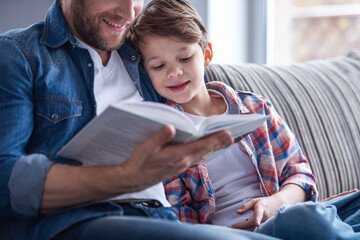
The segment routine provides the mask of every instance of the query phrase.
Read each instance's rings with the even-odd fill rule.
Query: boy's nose
[[[172,67],[168,73],[168,78],[170,78],[179,77],[183,75],[183,71],[180,67],[176,66]]]

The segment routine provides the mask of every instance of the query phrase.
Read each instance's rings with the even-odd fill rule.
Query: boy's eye
[[[165,64],[162,64],[152,67],[152,69],[157,70],[161,69],[164,65]]]
[[[180,62],[185,62],[189,61],[192,57],[193,56],[188,56],[190,57],[180,58]]]

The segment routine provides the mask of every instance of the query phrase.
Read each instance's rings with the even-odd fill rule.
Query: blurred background
[[[304,61],[346,55],[352,47],[360,50],[360,0],[188,0],[197,9],[207,27],[209,34],[209,40],[213,43],[214,57],[214,63],[242,63],[249,62],[262,64],[281,65]],[[52,5],[53,0],[0,0],[0,33],[11,29],[25,27],[35,22],[43,20],[48,9]],[[145,0],[146,5],[150,0]]]

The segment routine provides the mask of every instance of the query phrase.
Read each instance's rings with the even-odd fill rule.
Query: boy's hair
[[[139,43],[142,42],[145,35],[153,35],[163,37],[174,37],[186,42],[193,43],[198,43],[204,51],[207,44],[207,32],[201,18],[197,12],[189,3],[184,0],[152,0],[143,10],[135,20],[128,30],[127,36],[132,45],[138,48]]]

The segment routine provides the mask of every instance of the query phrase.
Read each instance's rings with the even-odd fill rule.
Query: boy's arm
[[[264,125],[260,127],[250,135],[253,142],[258,160],[258,166],[269,195],[276,193],[288,184],[296,184],[306,192],[306,200],[316,201],[317,195],[316,182],[308,161],[303,152],[294,134],[283,119],[274,108],[271,102],[263,97],[255,94],[247,94],[244,102],[251,112],[271,115]]]
[[[266,221],[269,217],[273,216],[278,208],[285,204],[290,205],[307,200],[316,200],[317,194],[315,179],[309,164],[300,147],[293,133],[284,121],[275,110],[272,105],[268,100],[256,95],[250,95],[250,99],[257,103],[255,111],[263,111],[263,113],[271,116],[263,126],[259,128],[251,134],[251,138],[256,150],[259,171],[262,177],[262,184],[268,196],[254,199],[243,205],[236,213],[242,214],[251,209],[254,210],[254,216],[245,222],[236,224],[232,227],[251,230],[262,222]]]

